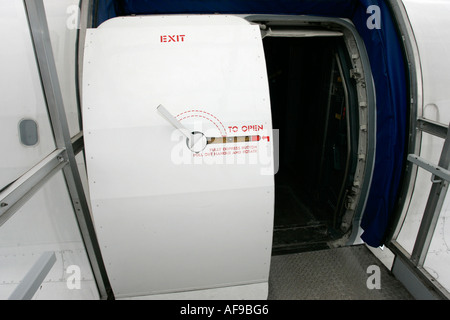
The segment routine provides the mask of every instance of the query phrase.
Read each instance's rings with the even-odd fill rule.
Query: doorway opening
[[[356,166],[358,137],[353,130],[358,127],[358,115],[353,111],[357,102],[356,85],[348,72],[342,72],[350,69],[344,42],[342,37],[268,37],[263,39],[271,99],[273,128],[279,130],[279,169],[275,176],[275,214],[274,223],[273,254],[279,254],[318,249],[329,248],[329,243],[344,237],[348,231],[341,228],[342,218],[348,205],[346,200],[352,191],[352,184]]]

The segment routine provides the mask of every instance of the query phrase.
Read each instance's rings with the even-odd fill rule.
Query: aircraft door
[[[111,19],[97,28],[87,30],[84,60],[82,97],[85,146],[91,203],[95,226],[109,278],[117,298],[242,285],[263,284],[267,291],[273,230],[274,186],[273,140],[269,94],[263,47],[259,28],[236,16],[172,16],[126,17]]]

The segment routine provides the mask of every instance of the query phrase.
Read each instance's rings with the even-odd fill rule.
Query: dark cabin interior
[[[327,242],[342,236],[338,227],[343,205],[343,187],[347,173],[346,169],[349,158],[349,145],[347,137],[346,105],[343,81],[338,66],[336,49],[342,39],[338,38],[320,37],[302,38],[298,37],[265,37],[264,44],[271,99],[273,128],[279,130],[279,169],[275,176],[275,211],[273,253],[296,252],[327,247]]]

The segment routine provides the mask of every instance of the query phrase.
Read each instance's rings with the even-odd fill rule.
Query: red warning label
[[[228,132],[231,133],[235,133],[239,131],[242,132],[258,132],[264,130],[264,125],[243,125],[239,126],[228,126]]]

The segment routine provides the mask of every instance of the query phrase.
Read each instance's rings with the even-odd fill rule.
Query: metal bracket
[[[425,159],[413,154],[409,154],[407,158],[409,161],[430,172],[433,174],[432,178],[432,182],[436,183],[437,182],[441,182],[443,181],[441,180],[450,181],[450,171],[443,168],[439,166],[437,166],[426,160]],[[440,178],[442,179],[435,179],[436,176]]]
[[[353,68],[355,69],[350,69],[350,77],[357,80],[361,78],[362,77],[361,72],[358,68]]]
[[[434,121],[429,120],[424,118],[419,118],[417,121],[417,129],[421,130],[422,131],[436,136],[445,139],[447,135],[448,128],[446,126]]]

